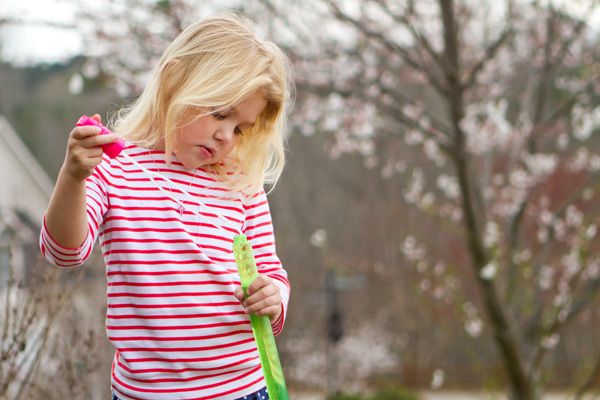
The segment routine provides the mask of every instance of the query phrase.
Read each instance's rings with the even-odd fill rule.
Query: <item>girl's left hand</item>
[[[259,274],[257,278],[252,283],[248,288],[248,297],[244,299],[244,293],[241,287],[236,288],[234,295],[242,304],[247,313],[257,315],[268,315],[273,322],[281,315],[282,309],[281,305],[282,301],[280,290],[273,280],[267,276]]]

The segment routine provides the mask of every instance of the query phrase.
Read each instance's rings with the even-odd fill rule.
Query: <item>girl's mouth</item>
[[[208,158],[209,158],[213,157],[214,151],[213,149],[201,145],[200,148],[201,153]]]

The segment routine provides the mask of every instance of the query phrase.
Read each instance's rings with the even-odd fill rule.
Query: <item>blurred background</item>
[[[149,0],[21,0],[0,3],[0,399],[109,399],[112,353],[104,331],[105,284],[103,260],[97,253],[81,268],[63,272],[44,263],[37,247],[39,225],[65,152],[67,137],[79,115],[100,113],[105,121],[140,93],[148,73],[168,43],[189,23],[222,10],[238,10],[255,21],[259,35],[280,44],[291,60],[297,91],[289,125],[288,164],[270,199],[279,254],[289,274],[293,290],[286,327],[277,340],[292,399],[489,399],[596,398],[600,389],[600,256],[598,239],[600,174],[600,5],[598,0],[361,0],[257,0],[235,1]]]

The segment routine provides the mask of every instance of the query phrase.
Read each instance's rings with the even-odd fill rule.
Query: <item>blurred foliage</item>
[[[103,75],[91,78],[82,77],[83,83],[82,91],[78,93],[69,92],[69,83],[74,76],[81,75],[82,58],[75,58],[66,64],[38,65],[25,68],[15,68],[8,64],[0,63],[0,114],[4,115],[21,137],[26,145],[43,167],[51,178],[56,177],[63,160],[68,136],[76,120],[83,114],[99,113],[105,120],[109,111],[116,108],[124,101],[116,93],[105,84]]]
[[[416,393],[400,386],[389,385],[379,389],[373,395],[368,395],[341,393],[334,394],[327,397],[327,400],[419,400],[420,398]]]

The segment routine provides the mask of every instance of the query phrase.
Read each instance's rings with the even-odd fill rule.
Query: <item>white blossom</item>
[[[319,248],[324,248],[327,244],[327,232],[323,229],[318,229],[311,235],[310,240],[311,244],[316,247]]]
[[[574,172],[582,171],[586,169],[589,163],[590,157],[590,153],[588,149],[584,147],[579,148],[571,160],[568,164],[569,168]]]
[[[413,171],[412,176],[407,188],[405,189],[404,194],[405,200],[409,203],[418,203],[424,188],[425,183],[424,174],[422,170],[416,167]]]
[[[557,148],[558,150],[563,151],[567,149],[569,145],[569,136],[566,134],[564,133],[560,135],[559,136],[556,142]]]
[[[510,173],[509,179],[510,183],[516,188],[525,189],[529,188],[532,182],[531,177],[524,169],[517,168]]]
[[[596,107],[591,111],[586,109],[579,105],[575,105],[572,110],[573,128],[573,136],[577,139],[581,141],[587,140],[591,136],[592,132],[600,126],[600,106]]]
[[[474,338],[479,337],[481,334],[483,330],[483,325],[484,325],[482,320],[478,318],[474,318],[467,321],[466,322],[464,328],[468,335]]]
[[[542,225],[549,226],[552,222],[554,218],[553,214],[548,210],[541,210],[539,214],[539,219]]]
[[[420,289],[424,292],[428,291],[431,287],[432,285],[430,280],[428,279],[422,279],[419,285]]]
[[[517,132],[506,118],[506,111],[508,106],[508,102],[506,99],[484,103],[470,104],[465,107],[465,116],[462,120],[460,126],[465,133],[467,138],[467,149],[474,154],[482,154],[486,153],[495,147],[502,149],[506,148],[510,143]]]
[[[589,262],[585,271],[585,276],[589,279],[598,279],[600,276],[600,260],[596,259]]]
[[[405,133],[404,138],[405,143],[410,146],[418,145],[422,143],[424,143],[423,142],[425,138],[423,133],[417,130],[410,130]]]
[[[425,255],[425,248],[418,245],[416,239],[412,236],[408,235],[401,246],[401,250],[404,255],[408,260],[413,261],[419,261],[423,259]]]
[[[444,262],[438,261],[435,265],[433,269],[433,271],[436,276],[440,276],[441,275],[445,272],[446,268],[446,264]]]
[[[436,184],[439,189],[443,191],[447,198],[452,199],[457,199],[460,195],[460,189],[456,177],[444,174],[438,176]]]
[[[558,334],[554,334],[552,335],[543,337],[541,340],[541,346],[546,349],[552,349],[556,347],[560,340],[560,336]]]
[[[552,302],[555,307],[562,307],[569,303],[571,299],[570,291],[568,287],[568,283],[564,277],[558,282],[558,293],[554,297]]]
[[[424,111],[424,106],[421,104],[405,104],[402,108],[402,112],[409,118],[413,120],[419,120],[421,117]]]
[[[504,184],[505,182],[505,176],[501,174],[495,174],[492,178],[492,183],[496,186],[500,186]]]
[[[379,159],[375,156],[371,156],[363,159],[363,164],[365,168],[369,169],[373,169],[377,167],[379,162]]]
[[[567,230],[566,229],[566,225],[564,221],[556,217],[553,221],[552,225],[556,239],[561,240],[565,238]]]
[[[585,237],[587,240],[591,240],[596,236],[597,232],[597,225],[595,224],[590,224],[586,230],[585,233]]]
[[[435,369],[432,375],[432,379],[431,381],[430,388],[433,390],[439,389],[443,385],[445,378],[445,374],[443,370],[439,369]]]
[[[558,157],[554,154],[544,154],[539,153],[527,155],[524,159],[528,169],[533,176],[539,177],[547,175],[552,173],[555,169],[558,163]]]
[[[406,171],[407,167],[407,163],[404,161],[399,161],[395,164],[395,168],[398,173],[403,173]]]
[[[439,286],[434,289],[433,294],[434,299],[438,300],[442,298],[446,295],[446,292],[444,288],[440,286]]]
[[[421,199],[419,203],[419,207],[423,209],[427,209],[431,207],[434,203],[435,201],[435,197],[432,192],[427,192],[429,193],[424,194]]]
[[[566,217],[565,219],[567,226],[573,227],[577,228],[580,227],[583,221],[583,213],[574,206],[572,205],[571,205],[567,208],[566,213]]]
[[[530,260],[532,256],[532,253],[530,249],[524,249],[514,254],[513,259],[513,261],[517,264],[521,264]]]
[[[486,247],[490,249],[492,247],[499,242],[500,232],[498,224],[494,221],[488,221],[485,227],[484,236],[483,240]]]
[[[95,79],[100,74],[100,70],[98,64],[93,62],[92,62],[87,61],[84,65],[82,69],[82,73],[85,78],[90,79]]]
[[[600,156],[596,154],[592,154],[594,155],[591,155],[588,166],[588,170],[591,172],[596,172],[600,170]]]
[[[498,270],[497,264],[493,262],[490,262],[480,270],[479,275],[482,279],[487,280],[491,280],[495,278],[497,274]]]
[[[81,94],[83,92],[84,82],[83,78],[80,74],[76,73],[70,78],[68,85],[68,90],[70,94],[75,95]]]
[[[439,167],[445,166],[446,158],[442,153],[438,145],[435,141],[431,139],[426,139],[423,147],[425,155]]]
[[[569,254],[563,256],[561,259],[562,264],[565,266],[565,278],[569,278],[579,272],[582,266],[580,262],[579,256],[577,253],[577,249],[573,249]]]
[[[397,172],[392,161],[388,161],[385,165],[381,170],[381,176],[385,179],[389,179]]]
[[[569,304],[567,304],[567,305],[561,308],[557,317],[557,320],[562,323],[566,321],[567,317],[569,316],[570,310]]]
[[[540,268],[540,270],[537,281],[540,288],[545,291],[549,290],[552,286],[553,280],[555,275],[555,271],[551,266],[545,265]]]

